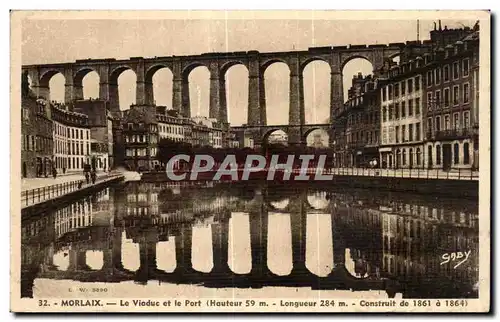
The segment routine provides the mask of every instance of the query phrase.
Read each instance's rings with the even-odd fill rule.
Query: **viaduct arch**
[[[22,66],[22,70],[32,79],[32,87],[37,96],[49,98],[49,81],[54,74],[61,73],[65,78],[65,101],[70,102],[79,99],[83,99],[82,80],[87,73],[94,71],[99,75],[99,99],[109,100],[112,111],[119,111],[119,104],[117,78],[124,71],[130,69],[136,74],[136,104],[154,104],[152,78],[155,72],[162,68],[168,68],[173,75],[172,107],[186,117],[190,117],[189,86],[189,73],[198,66],[206,66],[210,73],[210,89],[209,116],[223,123],[228,123],[226,98],[225,75],[230,67],[243,64],[248,70],[248,109],[247,122],[249,126],[266,126],[266,105],[264,79],[264,71],[274,62],[284,62],[290,70],[289,105],[289,126],[305,125],[303,78],[303,71],[309,62],[320,60],[329,64],[331,73],[330,82],[330,122],[337,111],[343,104],[343,92],[342,71],[345,64],[355,58],[363,58],[369,61],[375,69],[383,65],[384,59],[398,55],[405,43],[392,43],[387,45],[357,45],[326,47],[315,47],[300,51],[274,52],[261,53],[257,51],[249,51],[218,53],[209,53],[197,55],[156,57],[152,58],[134,57],[125,60],[109,59],[86,59],[73,62]]]

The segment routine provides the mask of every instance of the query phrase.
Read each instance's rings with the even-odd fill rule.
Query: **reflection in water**
[[[131,281],[145,288],[153,287],[149,281],[156,280],[166,285],[181,284],[199,288],[267,288],[279,286],[320,290],[381,290],[393,297],[398,291],[408,298],[477,297],[478,268],[478,224],[477,201],[439,199],[413,195],[356,190],[344,190],[316,184],[314,188],[306,184],[282,185],[269,183],[265,185],[253,184],[152,183],[131,182],[107,188],[53,212],[24,220],[22,224],[22,297],[33,297],[34,280],[72,280],[81,282],[124,283]],[[472,253],[467,261],[457,267],[454,261],[441,266],[441,254],[468,250]]]
[[[211,271],[213,267],[212,238],[212,227],[208,225],[206,226],[195,225],[192,229],[192,259],[193,267],[196,271],[201,272],[207,273]],[[216,235],[213,237],[217,238],[219,236]]]
[[[175,240],[175,236],[171,236],[168,241],[162,241],[158,242],[157,247],[157,251],[156,255],[157,259],[157,265],[158,269],[165,271],[163,272],[171,273],[175,270],[176,266]]]
[[[333,242],[331,226],[331,216],[328,214],[308,214],[306,227],[307,231],[306,244],[306,266],[311,273],[323,277],[329,276],[333,268]]]
[[[232,212],[229,221],[229,239],[228,243],[229,249],[229,266],[232,271],[237,274],[248,274],[251,272],[252,264],[251,252],[250,229],[250,219],[248,214],[244,213]]]
[[[267,259],[267,265],[271,272],[280,276],[285,276],[291,273],[293,264],[292,261],[292,248],[291,241],[292,243],[290,224],[290,214],[273,213],[269,213],[268,224],[269,232],[268,230]]]
[[[122,253],[121,260],[123,268],[129,271],[134,271],[138,270],[140,266],[139,251],[139,246],[136,242],[135,244],[132,239],[127,239],[125,231],[121,234],[121,249]]]

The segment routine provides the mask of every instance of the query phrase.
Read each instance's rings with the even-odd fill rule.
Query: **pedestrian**
[[[57,171],[55,167],[54,166],[52,170],[53,178],[56,179],[57,175]]]
[[[89,172],[86,171],[85,174],[86,183],[89,184],[90,178]]]
[[[92,184],[95,184],[96,180],[96,172],[94,169],[91,173]]]

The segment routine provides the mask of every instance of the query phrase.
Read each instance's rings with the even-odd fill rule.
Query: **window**
[[[74,129],[71,129],[71,138],[75,138],[75,136]]]
[[[387,121],[387,108],[385,105],[383,108],[382,115],[383,113],[383,117],[382,121],[385,122]]]
[[[441,103],[441,93],[438,89],[438,91],[436,91],[435,96],[435,106],[439,108]]]
[[[427,132],[432,133],[433,128],[433,124],[432,123],[433,119],[432,118],[428,118],[427,125]]]
[[[399,85],[397,82],[394,86],[394,95],[395,97],[399,97]]]
[[[449,115],[445,115],[444,122],[445,122],[444,125],[444,130],[450,130],[450,115],[448,114]]]
[[[463,62],[463,69],[462,73],[464,77],[470,76],[469,75],[469,59],[464,59]]]
[[[401,104],[397,103],[395,105],[395,118],[396,120],[399,119],[400,115],[400,105]]]
[[[403,149],[402,152],[402,164],[405,165],[406,165],[406,149]],[[398,224],[400,223],[398,220]]]
[[[453,79],[458,79],[459,77],[459,62],[454,62],[453,65]]]
[[[435,124],[436,130],[436,131],[440,131],[441,129],[441,118],[442,117],[438,116],[437,115]]]
[[[393,119],[393,115],[394,111],[393,112],[394,108],[394,105],[390,104],[392,105],[389,105],[389,120],[392,120]]]
[[[406,126],[404,125],[403,124],[401,128],[402,134],[401,132],[402,140],[404,143],[406,140]]]
[[[401,102],[401,118],[405,118],[406,116],[406,104],[403,100],[403,102]]]
[[[463,146],[463,163],[467,165],[468,164],[470,163],[469,147],[469,143],[467,142],[465,142]]]
[[[89,131],[86,131],[86,139],[89,140]]]
[[[415,89],[416,91],[420,90],[420,84],[421,80],[420,76],[416,76],[415,79]]]
[[[467,111],[463,113],[463,128],[467,129],[468,127],[469,129],[469,112]]]
[[[445,82],[449,81],[450,77],[449,72],[449,65],[445,65],[443,68],[443,81]]]
[[[430,70],[428,71],[427,72],[427,86],[432,86],[433,84],[433,72],[434,71]]]
[[[463,86],[463,102],[464,104],[469,103],[469,83],[464,83]]]
[[[453,87],[453,105],[458,105],[459,103],[459,85],[458,87],[457,85]]]
[[[391,85],[389,85],[388,90],[388,99],[391,100],[392,100],[393,96],[393,86]]]
[[[444,107],[449,107],[450,99],[450,92],[449,88],[445,88],[444,91]]]
[[[459,145],[460,144],[456,143],[454,145],[454,153],[453,153],[454,164],[458,164],[459,162]]]
[[[80,138],[83,139],[84,139],[83,131],[81,128],[80,133]]]
[[[395,139],[396,143],[399,143],[399,133],[400,129],[399,126],[396,126],[395,129]]]
[[[420,122],[419,122],[415,124],[415,132],[416,140],[419,141],[420,141],[421,137],[420,133],[421,131],[420,126]]]
[[[413,79],[408,79],[408,93],[412,93],[413,91]]]
[[[420,113],[420,98],[416,98],[415,101],[415,115],[419,115]]]
[[[436,85],[440,83],[441,79],[441,69],[439,68],[438,67],[435,71],[435,83]]]
[[[428,148],[428,164],[429,168],[432,167],[433,160],[433,156],[432,155],[433,149],[431,145],[429,145]]]
[[[413,141],[413,124],[409,124],[408,130],[409,132],[409,141]]]
[[[404,81],[402,82],[401,83],[401,94],[403,97],[406,93],[406,82]]]
[[[408,115],[409,117],[413,116],[413,101],[411,98],[408,102]]]
[[[436,148],[436,164],[439,165],[441,164],[441,149],[440,145],[437,145]]]
[[[458,130],[460,127],[459,117],[459,113],[454,113],[453,118],[453,126],[455,130]]]
[[[433,107],[433,96],[432,92],[428,92],[427,95],[427,100],[428,110],[431,111]]]
[[[128,123],[128,129],[131,130],[133,129],[133,123]]]

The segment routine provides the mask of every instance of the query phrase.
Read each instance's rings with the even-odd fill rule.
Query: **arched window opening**
[[[248,124],[248,71],[246,67],[242,65],[236,65],[229,68],[225,74],[225,87],[227,110],[227,115],[229,123],[233,126],[239,126],[244,124]]]
[[[324,124],[329,123],[330,111],[330,96],[331,70],[329,64],[323,61],[312,61],[306,65],[303,71],[304,100],[305,120],[305,124]]]
[[[356,84],[361,84],[358,79],[363,79],[367,76],[373,74],[373,66],[367,59],[361,58],[354,58],[347,62],[344,66],[342,71],[343,77],[344,102],[348,100],[349,94],[349,90],[354,86],[354,92],[359,92],[364,90],[364,86],[359,86]]]
[[[209,117],[210,101],[210,72],[207,67],[203,66],[198,66],[192,70],[189,74],[189,87],[190,107],[191,117],[199,116],[204,117]]]
[[[266,117],[267,125],[276,125],[289,124],[289,95],[290,71],[287,65],[281,62],[276,62],[267,67],[264,72],[265,86],[265,95]]]

